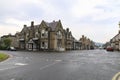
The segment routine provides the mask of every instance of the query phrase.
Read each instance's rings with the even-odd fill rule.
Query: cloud
[[[119,6],[120,2],[119,0],[114,1],[114,0],[73,0],[52,0],[48,1],[50,0],[4,0],[0,1],[0,11],[1,9],[0,16],[0,36],[4,34],[10,33],[15,33],[17,29],[18,30],[21,30],[24,24],[30,25],[31,20],[32,21],[35,21],[35,24],[41,24],[39,23],[43,20],[50,22],[53,20],[57,20],[61,19],[64,28],[65,28],[69,27],[75,37],[76,38],[78,39],[84,34],[92,39],[96,41],[104,42],[108,40],[118,32],[118,24],[120,17],[120,9],[119,11],[120,5]],[[110,36],[109,34],[110,32]],[[107,34],[107,38],[106,36]]]
[[[99,1],[93,0],[77,0],[75,4],[74,4],[72,8],[71,13],[77,17],[82,17],[87,15],[91,15],[101,12],[101,10],[96,9],[95,6],[102,4],[102,1],[104,0],[97,0]],[[106,3],[105,1],[104,5]]]
[[[10,33],[14,35],[17,31],[21,31],[21,27],[12,26],[10,25],[6,25],[0,24],[0,36],[7,35]]]

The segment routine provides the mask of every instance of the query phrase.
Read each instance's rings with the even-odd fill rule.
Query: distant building
[[[66,50],[73,50],[73,46],[74,40],[71,30],[70,32],[68,27],[65,31],[65,42]]]
[[[118,50],[119,52],[120,48],[120,29],[118,33],[118,34],[113,37],[110,41],[110,46],[114,48],[114,50]],[[120,26],[120,21],[119,23],[119,28]]]
[[[81,42],[81,49],[83,50],[87,50],[94,49],[95,45],[95,43],[88,38],[83,35],[82,34],[82,39],[81,37],[79,41]]]
[[[112,48],[113,46],[114,50],[120,50],[120,30],[119,33],[113,37],[110,41],[110,44]]]
[[[82,44],[82,42],[77,40],[74,38],[74,43],[73,41],[74,47],[73,45],[73,50],[81,50]]]

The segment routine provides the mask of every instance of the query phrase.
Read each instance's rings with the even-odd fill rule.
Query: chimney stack
[[[68,31],[66,32],[69,32],[69,28],[65,29]]]
[[[28,26],[26,25],[24,25],[24,28]]]
[[[35,26],[34,25],[34,21],[31,22],[31,27]]]

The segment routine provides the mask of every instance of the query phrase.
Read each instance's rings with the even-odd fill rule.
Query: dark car
[[[9,47],[8,50],[12,51],[16,51],[17,50],[13,47]]]
[[[105,49],[108,51],[114,51],[113,47],[109,46]]]

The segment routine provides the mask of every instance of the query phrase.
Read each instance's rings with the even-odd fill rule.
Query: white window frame
[[[45,34],[45,30],[43,29],[41,32],[41,38],[44,38]],[[44,35],[44,36],[43,37],[43,35]]]
[[[57,37],[60,38],[62,38],[62,32],[60,31],[57,32]]]

